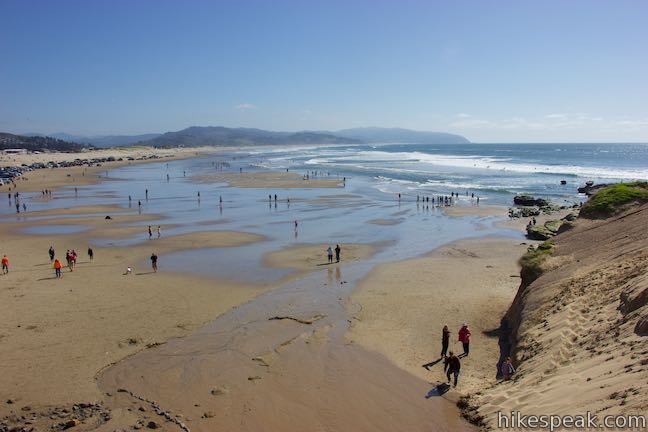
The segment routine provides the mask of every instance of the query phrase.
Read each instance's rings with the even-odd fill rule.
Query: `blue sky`
[[[276,130],[329,130],[366,126],[401,127],[459,133],[476,142],[533,142],[648,141],[648,2],[579,0],[549,1],[336,1],[118,1],[56,1],[0,0],[0,131],[90,134],[128,134],[178,130],[195,124],[254,127]]]

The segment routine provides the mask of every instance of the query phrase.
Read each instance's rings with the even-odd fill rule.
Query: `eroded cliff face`
[[[503,322],[508,326],[509,338],[504,338],[515,360],[517,372],[513,380],[501,382],[471,397],[465,415],[482,421],[489,427],[497,427],[497,412],[508,413],[515,410],[523,414],[585,414],[589,411],[601,417],[610,414],[644,414],[648,412],[648,332],[648,204],[630,206],[623,212],[604,220],[590,220],[579,218],[570,229],[553,238],[553,250],[542,262],[543,274],[533,281],[523,271],[520,289]]]

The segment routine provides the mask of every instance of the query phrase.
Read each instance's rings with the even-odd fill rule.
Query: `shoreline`
[[[63,153],[59,152],[18,155],[0,155],[0,165],[14,165],[53,162],[72,162],[77,159],[107,158],[112,157],[125,159],[121,161],[102,162],[100,166],[81,166],[50,168],[43,168],[30,171],[15,179],[15,186],[10,183],[0,186],[0,193],[31,192],[40,192],[45,189],[56,190],[64,187],[93,185],[103,180],[99,172],[120,168],[127,166],[185,159],[231,150],[231,148],[205,147],[174,149],[161,149],[149,147],[126,147],[122,148],[101,149],[84,152]],[[130,157],[137,158],[134,160],[126,160]],[[148,159],[151,155],[157,157]],[[146,157],[147,159],[136,159]]]

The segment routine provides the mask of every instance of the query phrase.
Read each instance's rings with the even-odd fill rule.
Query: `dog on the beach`
[[[130,275],[132,273],[132,269],[131,267],[127,267],[126,272],[125,271],[124,275]]]

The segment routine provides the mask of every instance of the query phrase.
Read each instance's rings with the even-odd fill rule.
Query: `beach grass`
[[[580,214],[585,217],[592,218],[607,217],[614,214],[620,210],[623,205],[635,201],[644,202],[648,201],[648,182],[634,182],[630,183],[622,183],[611,185],[602,189],[591,197],[587,203],[583,205]]]
[[[524,282],[528,285],[542,275],[543,271],[542,265],[546,258],[554,251],[554,243],[550,241],[546,241],[531,249],[520,258],[519,263],[521,267],[521,275]]]

